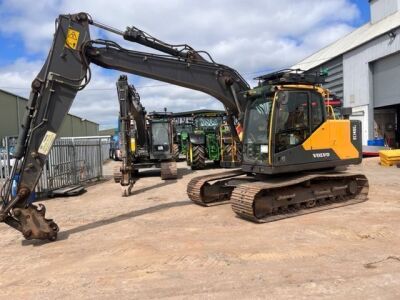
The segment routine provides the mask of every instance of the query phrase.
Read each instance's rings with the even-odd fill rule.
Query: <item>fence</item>
[[[12,153],[14,149],[16,141],[16,137],[7,137],[3,139],[2,143],[2,147],[0,147],[0,186],[4,183],[5,179],[9,176],[11,169],[11,168],[14,163],[15,159],[12,158]]]
[[[106,136],[100,137],[87,137],[61,138],[56,140],[49,155],[36,189],[37,196],[45,196],[51,191],[66,186],[83,183],[89,181],[100,179],[103,175],[103,162],[109,158],[110,137]],[[0,172],[0,184],[8,177],[14,161],[11,157],[10,152],[12,152],[13,146],[11,142],[11,138],[5,138],[6,141],[3,141],[4,147],[0,159],[3,155],[2,162],[2,166],[4,160],[4,167]]]

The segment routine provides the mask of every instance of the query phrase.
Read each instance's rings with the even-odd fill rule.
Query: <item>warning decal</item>
[[[50,151],[56,137],[56,133],[49,131],[47,131],[42,141],[38,150],[38,153],[45,155],[48,155]]]
[[[75,30],[71,28],[69,28],[67,34],[67,36],[65,45],[67,48],[76,49],[78,44],[79,34],[80,34],[79,31]]]

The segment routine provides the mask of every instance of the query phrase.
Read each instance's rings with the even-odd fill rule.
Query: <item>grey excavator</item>
[[[147,113],[140,100],[140,96],[133,85],[128,83],[128,79],[126,75],[121,75],[116,84],[120,109],[119,116],[119,138],[122,166],[117,166],[114,172],[114,181],[122,185],[122,195],[127,196],[131,194],[134,185],[138,178],[139,170],[153,167],[160,168],[161,176],[162,180],[175,179],[178,177],[176,162],[174,156],[174,148],[178,146],[174,144],[173,133],[172,114],[165,112],[158,112]]]
[[[10,178],[18,173],[20,177],[16,195],[11,195],[11,180],[4,185],[1,195],[0,221],[18,230],[28,239],[42,239],[55,240],[59,229],[53,220],[46,218],[44,206],[31,204],[28,197],[34,190],[63,119],[67,113],[77,93],[90,83],[90,64],[138,75],[203,92],[215,98],[223,104],[227,113],[227,121],[235,140],[239,142],[235,127],[234,118],[238,120],[243,130],[243,155],[241,168],[221,173],[194,178],[188,185],[188,197],[196,203],[207,206],[229,200],[234,212],[240,217],[257,222],[268,222],[312,212],[358,203],[367,200],[368,180],[363,174],[338,171],[337,167],[360,163],[362,158],[361,151],[361,123],[353,120],[331,120],[327,116],[324,98],[326,90],[322,88],[323,80],[317,75],[305,74],[297,70],[287,70],[258,77],[258,85],[252,89],[237,71],[227,66],[215,62],[207,52],[195,50],[186,44],[170,45],[134,27],[121,31],[95,21],[86,13],[59,15],[53,42],[44,66],[32,83],[32,88],[15,155],[16,160]],[[91,40],[89,29],[92,25],[121,36],[126,40],[157,50],[160,54],[129,50],[112,41],[103,39]]]

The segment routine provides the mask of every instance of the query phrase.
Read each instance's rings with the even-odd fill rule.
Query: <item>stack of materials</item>
[[[398,150],[383,150],[379,151],[380,160],[380,164],[383,166],[388,166],[399,165],[400,163],[400,149],[396,149]]]

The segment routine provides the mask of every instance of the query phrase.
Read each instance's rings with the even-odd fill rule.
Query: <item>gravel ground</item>
[[[299,299],[320,298],[343,299],[400,299],[400,194],[399,189],[400,169],[378,166],[378,159],[368,159],[360,166],[354,167],[367,175],[370,182],[369,201],[359,204],[265,224],[255,224],[236,218],[229,204],[207,208],[196,206],[189,201],[185,191],[188,181],[195,176],[221,170],[189,171],[184,163],[179,163],[180,180],[162,182],[157,171],[147,171],[134,187],[134,195],[124,198],[120,196],[120,186],[111,180],[88,187],[88,192],[78,197],[51,199],[43,202],[47,208],[47,215],[55,220],[60,226],[59,240],[51,243],[24,240],[20,234],[4,225],[0,225],[0,273],[0,299],[108,298],[135,299],[170,298],[177,299],[215,298],[264,299]],[[105,167],[106,174],[110,174],[115,162],[109,162]]]

